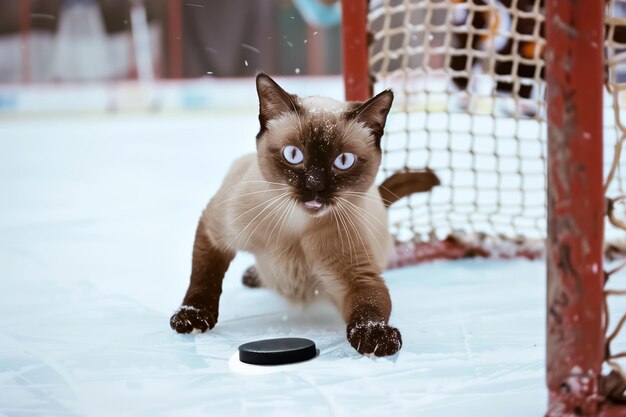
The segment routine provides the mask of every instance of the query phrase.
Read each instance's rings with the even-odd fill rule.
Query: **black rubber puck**
[[[241,362],[258,365],[277,365],[293,363],[305,361],[314,358],[317,353],[315,343],[309,339],[301,338],[277,338],[275,339],[268,339],[251,342],[239,346],[239,358]]]

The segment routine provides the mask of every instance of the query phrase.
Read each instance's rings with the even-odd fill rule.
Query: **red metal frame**
[[[369,70],[367,26],[368,0],[346,0],[341,2],[342,8],[342,36],[343,58],[343,69],[345,92],[346,100],[352,101],[365,100],[372,96],[372,91]]]
[[[502,250],[494,251],[494,246],[497,247],[493,240],[471,240],[452,234],[441,240],[429,241],[416,243],[410,242],[397,244],[387,266],[388,269],[398,268],[409,265],[413,265],[440,260],[455,260],[471,258],[510,259],[518,259],[523,258],[531,260],[545,258],[545,248],[542,241],[533,241],[516,243],[515,241],[498,239],[502,246]]]
[[[609,415],[600,391],[602,363],[605,357],[605,330],[603,326],[604,298],[603,244],[605,207],[604,203],[602,159],[603,153],[603,86],[604,2],[596,0],[547,0],[546,5],[546,31],[547,39],[546,70],[548,117],[548,185],[547,310],[547,382],[549,393],[548,417]]]

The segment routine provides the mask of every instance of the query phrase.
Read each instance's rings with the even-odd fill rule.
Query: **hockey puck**
[[[287,364],[305,361],[314,358],[317,353],[316,347],[314,342],[308,339],[302,338],[277,338],[256,341],[243,344],[238,348],[240,361],[245,363],[259,365],[278,365]]]

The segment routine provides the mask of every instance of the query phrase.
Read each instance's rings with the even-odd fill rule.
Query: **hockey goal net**
[[[620,266],[626,235],[624,202],[626,171],[621,151],[626,135],[626,0],[544,0],[371,0],[343,1],[344,73],[347,100],[363,100],[376,91],[392,87],[396,98],[383,141],[382,179],[399,170],[431,170],[440,181],[431,191],[405,198],[390,209],[391,228],[397,243],[395,266],[433,259],[475,256],[546,257],[548,268],[548,382],[551,416],[590,415],[626,415],[616,404],[625,401],[626,378],[618,360],[625,356],[613,346],[626,317],[609,318],[609,300],[626,294],[605,284]]]

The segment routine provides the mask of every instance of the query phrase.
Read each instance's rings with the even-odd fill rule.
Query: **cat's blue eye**
[[[341,170],[346,170],[350,168],[355,164],[356,158],[354,154],[350,153],[342,153],[335,159],[334,164],[335,167]]]
[[[294,165],[298,164],[302,162],[304,158],[303,154],[300,149],[294,146],[290,145],[283,148],[283,156],[287,162]]]

